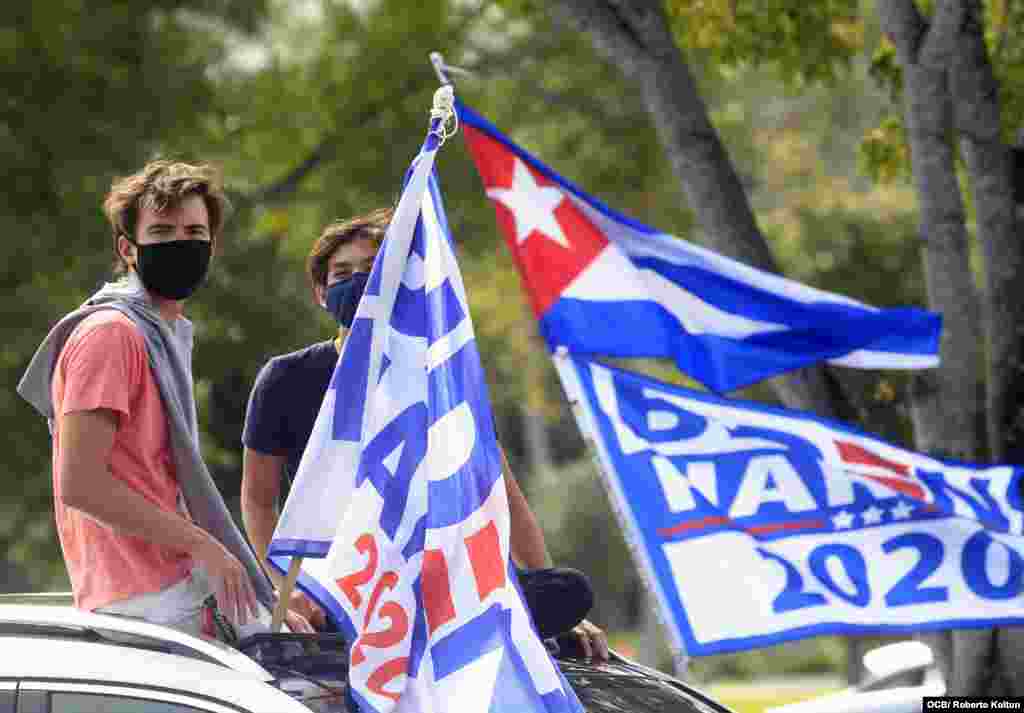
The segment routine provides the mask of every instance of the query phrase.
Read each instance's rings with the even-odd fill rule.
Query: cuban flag
[[[725,393],[788,371],[824,361],[846,367],[917,369],[937,366],[941,317],[917,308],[880,309],[756,269],[658,231],[618,213],[573,185],[505,137],[497,128],[465,105],[457,105],[467,144],[480,173],[546,341],[552,350],[562,345],[575,354],[595,356],[672,358],[682,371],[715,392]]]
[[[427,712],[580,711],[578,700],[538,637],[514,579],[509,556],[509,512],[499,450],[465,290],[457,265],[433,168],[439,137],[432,132],[407,175],[406,185],[376,261],[270,547],[270,561],[283,572],[295,556],[305,557],[298,585],[319,603],[351,643],[349,680],[351,695],[364,713]]]

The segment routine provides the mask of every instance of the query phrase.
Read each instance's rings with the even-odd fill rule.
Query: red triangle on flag
[[[464,126],[463,131],[468,147],[495,208],[498,223],[506,239],[506,243],[519,270],[535,313],[539,318],[560,298],[563,291],[608,245],[608,239],[572,201],[562,187],[539,172],[504,145],[471,126]],[[523,193],[507,198],[495,197],[512,194],[517,179],[536,188],[536,195],[544,199],[530,202],[530,194]],[[561,192],[564,197],[559,202],[551,189]],[[528,172],[517,177],[515,171]]]

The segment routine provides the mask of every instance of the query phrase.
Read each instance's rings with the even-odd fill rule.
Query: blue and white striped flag
[[[431,133],[407,176],[406,185],[372,272],[270,547],[271,562],[285,572],[292,556],[305,556],[298,585],[320,603],[351,642],[350,688],[363,713],[392,711],[428,712],[581,711],[577,698],[538,637],[513,577],[509,559],[509,510],[488,395],[462,279],[454,255],[433,168],[439,138]]]
[[[564,347],[576,355],[672,358],[683,372],[718,393],[728,392],[773,376],[823,361],[847,367],[887,369],[919,369],[938,365],[940,315],[916,308],[879,309],[754,268],[656,230],[612,210],[547,167],[466,106],[457,105],[467,144],[475,161],[550,349]]]

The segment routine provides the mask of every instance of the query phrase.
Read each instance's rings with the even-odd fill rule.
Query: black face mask
[[[137,260],[135,269],[143,285],[149,292],[168,300],[182,300],[188,298],[202,283],[206,277],[211,256],[212,242],[205,240],[185,239],[152,244],[142,245],[130,240],[137,248]]]
[[[369,277],[369,272],[357,272],[329,287],[326,296],[326,308],[335,318],[340,325],[347,328],[351,326],[356,311]]]

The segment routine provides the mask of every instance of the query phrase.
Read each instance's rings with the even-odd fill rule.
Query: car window
[[[137,697],[91,693],[69,692],[52,692],[50,713],[208,713],[207,710],[187,705]]]
[[[0,713],[15,713],[15,683],[10,683],[0,682]]]

